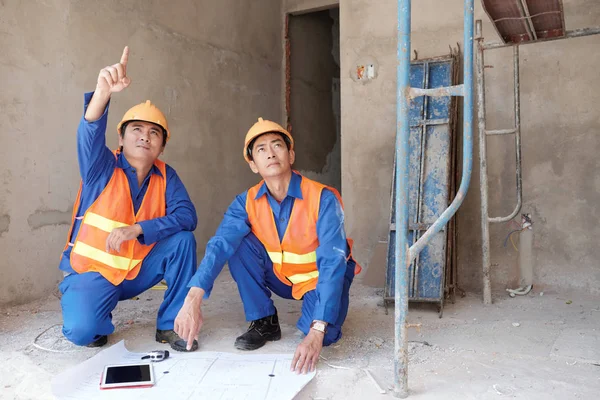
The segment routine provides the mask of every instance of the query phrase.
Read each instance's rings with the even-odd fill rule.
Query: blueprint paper
[[[156,385],[150,388],[132,388],[100,390],[99,386],[102,372],[105,365],[144,362],[141,358],[142,354],[128,352],[122,341],[100,352],[93,357],[55,377],[52,383],[52,392],[58,400],[94,400],[98,399],[155,400],[176,399],[263,400],[281,400],[292,399],[315,376],[316,372],[305,375],[299,375],[289,371],[293,354],[257,354],[241,355],[218,352],[198,352],[186,353],[170,352],[170,357],[164,361],[153,363]]]

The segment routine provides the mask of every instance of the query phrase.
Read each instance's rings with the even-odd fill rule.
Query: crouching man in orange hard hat
[[[73,221],[59,267],[66,275],[60,285],[64,336],[75,344],[97,347],[107,344],[107,336],[113,332],[112,313],[118,302],[138,295],[164,279],[168,287],[158,311],[156,341],[170,344],[174,350],[186,351],[186,343],[173,330],[176,314],[182,306],[187,292],[187,285],[197,269],[196,244],[193,233],[197,223],[196,211],[183,184],[174,169],[158,159],[170,137],[167,121],[162,112],[148,101],[128,110],[117,127],[120,149],[113,153],[106,145],[105,135],[110,96],[127,88],[131,82],[126,73],[129,49],[125,47],[120,63],[102,69],[99,74],[95,91],[85,95],[84,115],[80,122],[77,134],[78,161],[82,180],[73,211]],[[198,348],[195,341],[187,350]]]
[[[247,321],[251,321],[249,329],[235,340],[235,347],[244,350],[258,349],[268,341],[280,340],[281,334],[277,313],[271,298],[272,292],[284,298],[302,300],[302,313],[296,325],[306,336],[298,346],[292,364],[292,370],[304,373],[314,370],[322,348],[339,340],[342,334],[341,329],[347,314],[349,303],[349,289],[354,277],[361,270],[351,255],[351,240],[346,238],[342,201],[336,190],[302,176],[291,168],[295,158],[293,137],[277,123],[260,119],[247,133],[243,153],[253,172],[261,175],[263,181],[236,197],[228,209],[214,237],[208,242],[204,258],[189,285],[191,287],[184,304],[175,321],[175,331],[191,345],[202,324],[201,304],[203,297],[209,297],[215,280],[226,262],[238,286]]]

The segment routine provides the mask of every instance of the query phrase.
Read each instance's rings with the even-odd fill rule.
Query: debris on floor
[[[421,323],[421,330],[409,329],[409,355],[408,382],[411,399],[515,398],[520,399],[596,399],[600,388],[600,319],[598,315],[598,298],[571,298],[578,306],[578,313],[562,299],[547,294],[542,297],[533,294],[512,299],[500,293],[491,306],[484,306],[479,295],[469,295],[445,306],[444,318],[439,319],[436,310],[415,303],[410,306],[409,321]],[[394,378],[394,314],[386,315],[376,289],[362,285],[358,279],[351,289],[350,311],[339,342],[323,349],[314,379],[295,397],[299,400],[319,399],[383,399],[392,397]],[[0,353],[5,361],[0,366],[0,397],[10,399],[52,399],[50,384],[56,374],[91,357],[101,350],[75,346],[63,338],[61,330],[61,312],[59,298],[51,295],[45,300],[0,311]],[[225,269],[203,310],[204,324],[200,336],[200,351],[238,352],[233,346],[234,340],[247,326],[234,282]],[[139,296],[141,301],[122,301],[113,313],[115,332],[109,336],[109,346],[124,340],[131,352],[144,352],[161,346],[154,341],[156,312],[165,292],[150,289]],[[282,339],[261,349],[261,353],[293,353],[302,336],[295,326],[301,303],[275,298],[282,329]]]

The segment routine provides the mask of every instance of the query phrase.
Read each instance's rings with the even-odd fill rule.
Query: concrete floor
[[[506,398],[529,399],[597,399],[600,389],[600,298],[569,297],[555,293],[534,294],[514,299],[499,294],[492,306],[484,307],[478,296],[470,295],[446,306],[443,319],[439,319],[433,306],[411,306],[409,322],[423,324],[419,332],[411,328],[409,350],[409,375],[410,399],[491,399]],[[356,282],[352,289],[351,309],[345,326],[344,337],[338,344],[324,349],[316,378],[298,395],[296,399],[364,399],[393,398],[389,390],[393,381],[393,311],[388,316],[380,306],[381,296],[377,290]],[[50,386],[53,376],[95,354],[100,350],[74,347],[60,336],[61,313],[58,297],[51,296],[45,300],[0,311],[0,397],[4,399],[51,399]],[[236,287],[230,275],[225,270],[204,310],[205,324],[200,337],[200,350],[236,352],[232,345],[235,338],[247,328]],[[148,291],[135,300],[120,303],[113,315],[117,331],[109,338],[109,345],[124,339],[130,351],[143,351],[165,347],[154,342],[154,317],[162,296],[160,291]],[[277,353],[293,352],[301,337],[294,325],[299,315],[299,303],[276,298],[283,332],[282,340],[267,345],[259,351]],[[367,368],[388,394],[381,395],[362,370]]]

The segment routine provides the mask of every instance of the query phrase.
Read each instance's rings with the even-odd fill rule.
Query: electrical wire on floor
[[[49,327],[43,331],[38,335],[36,337],[31,344],[34,347],[38,349],[50,352],[57,353],[70,353],[80,351],[80,350],[81,349],[77,348],[70,350],[57,350],[44,347],[38,344],[37,343],[38,339],[44,334],[48,332],[51,329],[58,326],[62,326],[62,324],[54,324]]]

